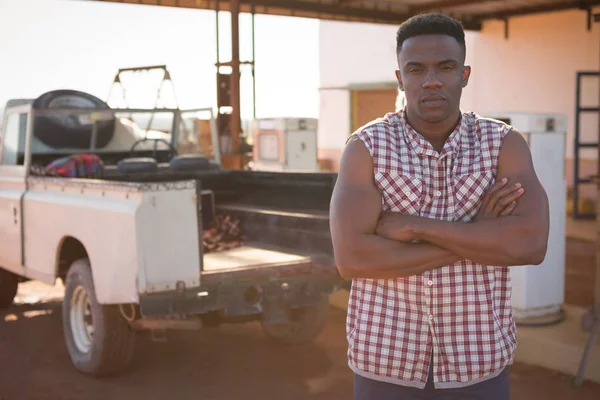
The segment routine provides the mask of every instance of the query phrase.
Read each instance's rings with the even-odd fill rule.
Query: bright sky
[[[215,12],[166,7],[144,6],[74,0],[0,0],[0,109],[11,98],[34,98],[47,91],[57,89],[74,89],[89,92],[106,101],[113,78],[119,68],[148,65],[166,64],[172,75],[179,104],[183,108],[216,106],[215,68],[216,56]],[[256,15],[255,22],[257,117],[301,116],[306,117],[318,117],[318,21],[310,19]],[[136,90],[140,97],[131,107],[152,107],[159,79],[149,77],[139,82],[144,86],[131,86],[132,96]],[[251,59],[251,33],[250,16],[244,13],[240,18],[241,60]],[[230,14],[220,12],[221,61],[230,61]],[[252,115],[250,69],[242,71],[242,112],[244,119]]]

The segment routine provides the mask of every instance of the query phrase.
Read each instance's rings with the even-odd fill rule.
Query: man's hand
[[[495,183],[486,194],[479,210],[473,221],[478,221],[510,215],[517,205],[517,200],[524,194],[524,190],[519,182],[506,186],[508,179],[504,177],[503,179]]]
[[[415,239],[414,230],[415,224],[419,224],[419,219],[423,219],[423,217],[408,215],[403,215],[397,212],[391,212],[382,212],[377,224],[375,234],[379,236],[401,242],[411,243]]]

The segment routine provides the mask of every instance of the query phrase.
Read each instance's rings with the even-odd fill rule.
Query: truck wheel
[[[12,305],[14,298],[16,295],[18,287],[18,276],[10,272],[0,268],[0,308],[6,308]]]
[[[279,343],[286,344],[298,344],[310,341],[317,337],[323,329],[327,321],[329,310],[329,301],[327,296],[323,296],[321,300],[314,306],[298,308],[291,311],[291,323],[287,324],[262,324],[263,329],[267,336]]]
[[[134,334],[129,328],[127,321],[121,315],[117,305],[101,305],[97,302],[89,260],[81,259],[74,262],[70,268],[66,278],[65,287],[65,295],[63,303],[63,328],[68,352],[73,363],[78,370],[91,375],[99,375],[119,372],[125,369],[130,363],[133,357],[134,345]]]

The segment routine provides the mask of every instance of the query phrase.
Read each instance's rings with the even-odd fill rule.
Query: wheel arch
[[[75,261],[82,258],[89,258],[88,252],[82,241],[73,236],[65,235],[60,241],[56,253],[56,265],[55,270],[56,276],[60,278],[64,283],[69,269],[73,263]]]

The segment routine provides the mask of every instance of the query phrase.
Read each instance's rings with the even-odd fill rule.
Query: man
[[[368,124],[351,135],[343,152],[338,179],[331,202],[330,221],[336,262],[341,275],[353,281],[348,309],[347,330],[349,367],[355,372],[355,399],[390,399],[435,398],[509,399],[508,370],[516,345],[516,331],[511,312],[509,266],[540,264],[545,256],[549,230],[549,212],[547,196],[534,171],[528,145],[517,130],[503,123],[461,111],[459,106],[462,90],[467,85],[471,70],[465,63],[464,30],[459,22],[439,14],[423,14],[402,23],[397,33],[398,83],[406,98],[405,109]]]

